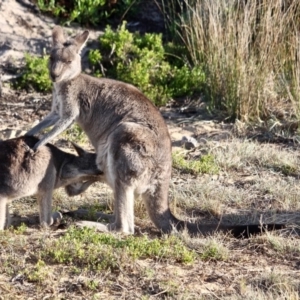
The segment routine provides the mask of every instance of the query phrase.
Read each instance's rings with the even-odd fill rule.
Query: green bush
[[[95,26],[101,24],[109,18],[120,18],[129,12],[134,13],[139,2],[139,0],[116,0],[114,4],[112,1],[102,0],[81,0],[69,1],[67,2],[63,0],[37,0],[37,4],[41,11],[49,13],[55,16],[66,20],[65,23],[76,22],[87,25],[90,24]]]
[[[17,81],[15,85],[18,88],[27,89],[25,90],[33,89],[40,92],[47,92],[51,91],[52,83],[49,76],[48,65],[49,56],[38,57],[29,55],[30,54],[25,54],[25,65],[24,70],[21,76]]]
[[[136,86],[157,105],[164,105],[170,98],[185,95],[190,95],[201,89],[204,79],[204,73],[200,67],[192,68],[180,57],[172,53],[167,52],[166,50],[177,50],[174,45],[164,45],[160,34],[149,34],[141,35],[138,33],[130,33],[126,28],[126,21],[120,26],[117,31],[113,31],[109,25],[106,29],[105,32],[100,38],[99,50],[94,50],[90,52],[89,58],[97,76],[101,70],[106,70],[106,76],[130,83]]]

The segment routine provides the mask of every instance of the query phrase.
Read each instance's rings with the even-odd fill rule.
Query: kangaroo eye
[[[73,62],[71,60],[66,62],[67,64],[71,64]]]

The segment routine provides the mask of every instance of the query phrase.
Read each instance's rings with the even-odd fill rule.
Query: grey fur
[[[0,170],[0,231],[9,224],[8,202],[18,198],[29,196],[36,194],[38,199],[39,207],[40,224],[43,226],[49,226],[61,219],[61,214],[56,212],[52,213],[52,190],[61,187],[66,187],[67,191],[70,195],[76,195],[81,193],[86,190],[91,183],[101,179],[102,172],[98,169],[95,163],[96,155],[85,151],[77,145],[74,146],[79,155],[78,156],[64,152],[54,146],[49,144],[42,146],[34,153],[31,149],[38,141],[36,137],[27,136],[4,141],[0,141]]]

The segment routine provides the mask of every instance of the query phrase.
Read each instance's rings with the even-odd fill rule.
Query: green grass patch
[[[21,224],[21,225],[14,229],[12,229],[14,234],[19,235],[21,235],[25,233],[27,229],[27,228],[26,224],[22,223]]]
[[[300,243],[299,239],[292,239],[286,240],[286,238],[282,236],[281,236],[275,232],[268,232],[265,236],[261,236],[255,237],[253,239],[256,243],[261,245],[262,244],[267,247],[273,249],[278,255],[278,257],[284,256],[289,257],[294,257],[299,255],[300,253]]]
[[[184,154],[183,154],[179,152],[176,152],[172,154],[173,163],[173,167],[177,169],[182,172],[191,174],[196,175],[205,173],[212,174],[216,174],[219,172],[219,168],[215,161],[215,159],[213,155],[209,154],[201,156],[200,158],[196,160],[192,159],[190,160],[185,158]]]
[[[92,229],[88,228],[79,229],[74,227],[68,229],[65,235],[56,240],[48,241],[46,246],[42,254],[42,258],[57,263],[85,267],[97,270],[105,269],[109,269],[113,270],[119,268],[119,266],[133,260],[150,258],[156,260],[170,260],[181,263],[190,263],[194,262],[196,255],[194,251],[187,248],[180,239],[174,236],[170,236],[159,239],[151,239],[147,236],[139,237],[132,236],[122,237],[110,234],[99,233]]]

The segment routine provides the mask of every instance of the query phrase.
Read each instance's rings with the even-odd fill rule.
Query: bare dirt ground
[[[235,239],[229,235],[215,234],[209,237],[190,238],[183,234],[174,234],[195,257],[191,262],[184,262],[172,257],[165,258],[164,254],[133,258],[130,254],[133,249],[125,248],[120,252],[116,247],[110,253],[117,262],[114,267],[95,269],[80,257],[93,255],[88,241],[69,261],[54,259],[46,251],[58,246],[65,250],[65,239],[74,220],[67,218],[63,226],[47,231],[39,230],[37,223],[37,207],[35,198],[20,199],[11,204],[11,213],[28,225],[0,233],[0,299],[299,299],[300,283],[300,241],[296,226],[299,221],[300,197],[299,179],[300,171],[300,158],[298,150],[298,136],[279,131],[248,129],[241,123],[229,124],[208,117],[200,100],[192,102],[186,100],[180,108],[166,107],[161,110],[167,122],[174,146],[174,152],[179,151],[191,162],[206,154],[212,155],[218,168],[217,174],[188,174],[181,169],[174,169],[169,196],[174,213],[179,217],[197,220],[203,223],[226,221],[232,223],[274,222],[289,223],[289,228],[276,233],[265,233],[249,239]],[[9,79],[16,74],[11,72],[10,64],[21,65],[25,52],[40,54],[49,47],[53,20],[37,13],[28,1],[0,1],[0,70],[3,82],[0,100],[0,138],[5,139],[21,135],[50,110],[51,94],[28,93],[14,90],[9,86]],[[97,183],[82,195],[69,199],[62,190],[54,193],[54,208],[66,211],[82,206],[103,208],[111,212],[112,205],[111,190]],[[147,217],[142,203],[137,202],[135,209],[137,227],[135,237],[161,241],[165,239],[154,227]],[[197,145],[189,150],[184,149],[182,141],[183,136],[196,138]],[[67,141],[71,136],[64,135],[55,141],[57,145],[71,151]],[[99,259],[105,260],[104,250],[99,248]],[[84,138],[80,143],[88,149],[92,148]],[[101,31],[93,31],[90,39],[95,39]],[[75,237],[69,248],[76,251]],[[122,242],[128,237],[113,235]],[[81,28],[69,28],[73,33]]]

